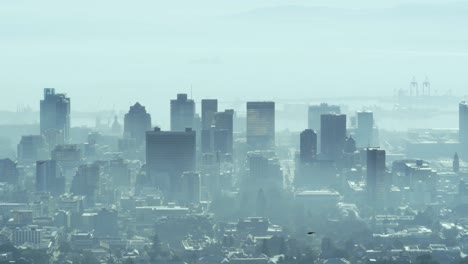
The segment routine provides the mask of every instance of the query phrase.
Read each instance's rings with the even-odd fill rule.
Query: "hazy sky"
[[[214,97],[229,101],[239,99],[313,98],[338,94],[349,95],[391,95],[395,89],[406,88],[413,74],[421,80],[427,75],[440,94],[450,90],[458,94],[464,94],[468,86],[468,37],[466,30],[468,23],[468,5],[462,2],[432,1],[363,0],[357,1],[342,0],[304,1],[250,0],[162,1],[158,0],[124,1],[109,0],[55,1],[1,0],[0,6],[0,86],[2,91],[0,110],[16,109],[18,105],[28,105],[37,110],[43,87],[54,87],[60,92],[66,92],[72,99],[73,110],[126,109],[137,100],[146,105],[153,115],[153,119],[167,118],[169,102],[179,92],[189,92],[192,85],[194,98]]]

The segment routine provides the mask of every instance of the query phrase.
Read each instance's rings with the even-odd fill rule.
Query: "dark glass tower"
[[[343,152],[344,148],[344,144],[346,139],[346,115],[342,114],[326,114],[321,116],[321,152],[327,159],[338,160],[341,156]]]
[[[177,190],[180,178],[184,172],[195,171],[196,165],[196,133],[189,128],[184,132],[174,132],[162,131],[157,126],[153,131],[146,132],[146,168],[148,176],[153,182],[163,193],[171,195]]]
[[[317,153],[317,134],[314,130],[310,129],[307,129],[300,133],[300,159],[301,163],[309,163],[313,161],[316,157]]]

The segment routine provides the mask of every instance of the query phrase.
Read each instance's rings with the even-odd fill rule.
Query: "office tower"
[[[247,134],[247,143],[251,149],[260,150],[273,149],[275,145],[275,102],[247,102],[247,128],[246,126]]]
[[[310,105],[308,111],[308,127],[309,129],[313,129],[315,131],[320,131],[321,129],[321,115],[328,114],[341,114],[341,111],[340,106],[336,105],[329,105],[326,103],[322,103],[319,105]]]
[[[216,99],[202,99],[201,104],[201,143],[201,149],[203,153],[213,152],[214,130],[213,132],[214,124],[214,118],[218,108],[218,103]]]
[[[109,173],[111,178],[113,182],[116,186],[126,187],[129,188],[130,186],[130,171],[128,167],[128,163],[121,158],[117,159],[111,160],[109,162]]]
[[[17,166],[16,162],[15,162],[8,158],[4,159],[0,159],[0,182],[4,182],[12,184],[17,184],[18,182],[18,173]]]
[[[368,200],[371,205],[380,205],[384,202],[386,190],[386,185],[387,181],[386,176],[386,155],[385,151],[377,148],[367,148],[367,174],[366,183],[368,196]]]
[[[309,163],[313,161],[316,157],[317,153],[317,134],[314,130],[310,129],[305,129],[304,131],[300,133],[300,162],[303,163]]]
[[[76,195],[82,195],[86,197],[88,207],[89,206],[93,206],[95,201],[95,197],[97,193],[99,185],[100,168],[98,164],[84,164],[79,167],[72,181],[71,188],[70,192]]]
[[[361,112],[357,112],[357,122],[356,139],[357,147],[361,148],[370,147],[374,147],[375,142],[374,141],[373,136],[374,120],[373,116],[373,112],[369,111],[359,111]]]
[[[181,178],[181,200],[182,204],[190,204],[194,203],[196,204],[200,202],[201,196],[201,189],[200,174],[196,172],[184,172]]]
[[[177,99],[171,100],[170,105],[170,113],[171,131],[176,132],[184,132],[186,128],[190,128],[195,129],[194,121],[195,117],[195,103],[192,99],[188,99],[186,94],[177,94]]]
[[[464,147],[468,146],[468,103],[464,101],[459,104],[459,141],[462,145]]]
[[[214,120],[214,130],[215,128],[214,137],[214,148],[215,152],[226,153],[233,153],[233,128],[234,110],[228,108],[226,111],[220,112],[215,113]]]
[[[41,192],[50,192],[52,195],[57,197],[65,192],[65,179],[62,175],[61,171],[57,163],[57,161],[53,160],[45,160],[41,161],[36,161],[36,191]]]
[[[215,115],[218,111],[218,103],[217,99],[202,99],[201,102],[201,106],[202,130],[209,130],[213,124],[214,122]]]
[[[162,191],[166,194],[173,194],[177,188],[179,180],[183,172],[195,171],[196,163],[196,132],[188,127],[185,132],[163,131],[157,127],[152,131],[146,132],[146,165],[147,175],[158,187]]]
[[[129,138],[135,139],[136,144],[139,146],[144,145],[145,136],[145,132],[151,130],[151,118],[150,114],[146,111],[145,107],[138,102],[129,108],[129,113],[125,114],[124,121],[124,137]]]
[[[344,144],[346,139],[346,115],[342,114],[326,114],[321,116],[321,152],[327,159],[338,160],[341,156],[344,148]]]
[[[48,148],[44,138],[42,135],[29,135],[27,136],[22,136],[17,148],[18,160],[23,163],[33,163],[38,160],[43,159],[48,159]]]
[[[70,99],[64,94],[56,94],[54,88],[44,88],[44,99],[40,101],[40,129],[42,135],[46,134],[55,133],[62,136],[62,140],[58,140],[64,142],[69,141],[70,129]]]

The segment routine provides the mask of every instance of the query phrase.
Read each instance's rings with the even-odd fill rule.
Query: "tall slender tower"
[[[314,130],[310,129],[307,129],[300,133],[300,159],[301,163],[309,163],[313,161],[316,157],[317,153],[317,134]]]
[[[369,111],[360,111],[362,112],[357,112],[357,124],[356,139],[357,147],[363,148],[368,147],[374,147],[375,141],[374,143],[373,133],[374,123],[373,112]]]
[[[380,205],[384,202],[386,190],[386,185],[387,181],[386,176],[386,151],[376,148],[367,148],[367,174],[366,183],[368,196],[368,200],[371,205]]]
[[[346,138],[346,115],[342,114],[326,114],[321,116],[321,154],[322,154],[329,159],[338,160],[341,156],[343,152]]]
[[[218,110],[218,101],[215,99],[202,99],[201,104],[201,150],[205,153],[213,151],[214,139],[214,130],[213,128],[215,115]]]

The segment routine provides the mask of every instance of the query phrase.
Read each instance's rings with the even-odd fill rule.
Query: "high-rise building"
[[[184,172],[181,178],[181,200],[183,204],[199,203],[201,198],[201,189],[200,174],[196,172]]]
[[[61,171],[57,163],[57,161],[53,160],[45,160],[41,161],[36,161],[36,191],[41,192],[49,192],[53,195],[57,197],[65,192],[65,179],[62,175]]]
[[[342,114],[326,114],[321,116],[321,154],[325,156],[327,159],[338,160],[341,156],[344,149],[344,145],[346,138],[346,115]]]
[[[356,143],[357,147],[361,148],[368,147],[375,147],[374,144],[375,144],[373,136],[374,123],[373,112],[369,111],[359,111],[361,112],[357,112],[357,122],[356,139]]]
[[[18,182],[18,173],[17,166],[16,162],[15,162],[8,158],[4,159],[0,159],[0,182],[4,182],[12,184],[17,184]]]
[[[386,155],[385,150],[380,149],[376,148],[367,148],[367,172],[366,185],[368,196],[368,200],[371,205],[382,205],[385,199],[387,179],[386,178]]]
[[[195,127],[194,121],[195,117],[195,103],[192,99],[188,99],[187,94],[177,94],[177,99],[171,100],[170,105],[170,113],[171,131],[178,132],[184,132],[186,128],[190,128],[194,129]]]
[[[316,157],[317,153],[317,134],[314,130],[310,129],[305,129],[300,135],[300,159],[301,163],[309,163],[313,161]]]
[[[247,134],[247,143],[251,149],[258,150],[272,149],[275,145],[275,102],[247,102],[247,128],[246,126]]]
[[[98,190],[99,184],[100,168],[98,164],[82,164],[78,169],[72,181],[71,188],[70,192],[76,195],[81,195],[85,196],[87,201],[87,205],[92,206],[94,205],[96,195]]]
[[[133,138],[138,146],[144,145],[145,136],[145,132],[151,130],[151,118],[150,114],[146,111],[145,107],[138,102],[129,108],[129,112],[125,115],[124,120],[124,137],[129,138]]]
[[[214,120],[218,107],[218,101],[215,99],[202,99],[201,104],[201,144],[201,149],[203,153],[213,152],[214,138]]]
[[[321,115],[328,114],[341,114],[341,111],[340,106],[336,105],[330,105],[326,103],[322,103],[319,105],[310,105],[308,111],[308,127],[309,129],[313,129],[315,131],[320,131],[321,129]]]
[[[217,99],[202,99],[201,102],[201,106],[202,130],[207,130],[211,129],[212,124],[213,125],[216,112],[218,112],[218,103]]]
[[[222,153],[233,153],[233,128],[234,110],[228,109],[223,112],[217,112],[214,117],[214,126],[215,130],[214,141],[214,151]]]
[[[109,162],[109,173],[111,178],[113,182],[116,186],[130,187],[130,171],[127,162],[121,158],[117,159],[111,160]]]
[[[18,159],[21,163],[33,163],[38,160],[43,159],[48,159],[48,147],[43,136],[41,135],[29,135],[27,136],[22,136],[21,140],[17,147],[17,151]]]
[[[464,147],[468,146],[468,103],[464,101],[459,104],[459,141]]]
[[[62,136],[64,142],[69,141],[70,131],[70,99],[64,94],[56,94],[54,88],[44,88],[44,99],[40,101],[40,130],[42,135],[48,134],[55,133]]]
[[[152,131],[146,132],[146,168],[148,177],[153,181],[160,190],[169,195],[173,194],[177,189],[182,173],[191,171],[195,171],[196,163],[196,132],[188,127],[185,132],[163,131],[157,127]]]

